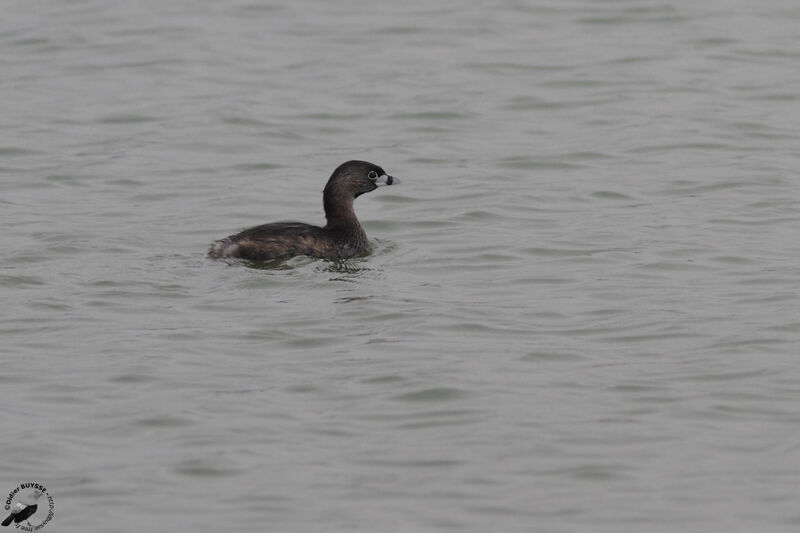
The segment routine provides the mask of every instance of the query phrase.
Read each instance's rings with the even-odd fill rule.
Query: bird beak
[[[377,178],[374,182],[376,186],[381,186],[398,184],[401,181],[389,175],[383,174]]]

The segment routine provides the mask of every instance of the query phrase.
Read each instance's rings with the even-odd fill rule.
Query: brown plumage
[[[339,166],[330,177],[323,192],[323,203],[327,224],[323,227],[296,222],[283,222],[266,224],[248,229],[213,243],[207,254],[214,258],[239,258],[257,261],[284,259],[299,255],[329,259],[347,259],[363,255],[367,248],[367,237],[356,217],[353,207],[353,202],[355,198],[380,186],[396,184],[398,180],[386,174],[381,167],[364,161],[349,161]]]

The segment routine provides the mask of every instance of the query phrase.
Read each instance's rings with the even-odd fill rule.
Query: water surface
[[[111,3],[88,0],[46,4],[13,1],[4,6],[0,62],[0,218],[3,226],[0,407],[3,422],[1,491],[30,480],[45,484],[55,499],[54,531],[609,531],[794,531],[798,527],[800,279],[798,28],[800,8],[781,0],[751,6],[723,1],[412,2],[266,3],[252,1]],[[207,260],[208,242],[256,224],[285,219],[322,224],[321,188],[336,165],[353,158],[373,161],[404,182],[359,198],[355,206],[372,242],[369,256],[341,263],[298,258],[267,270]]]

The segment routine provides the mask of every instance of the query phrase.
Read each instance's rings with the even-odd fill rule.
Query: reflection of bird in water
[[[43,492],[38,490],[32,492],[24,495],[11,509],[11,513],[2,523],[3,526],[9,526],[12,522],[19,523],[26,520],[36,512],[37,508],[38,508],[37,503]]]

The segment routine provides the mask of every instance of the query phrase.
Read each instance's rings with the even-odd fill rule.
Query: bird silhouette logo
[[[38,483],[24,483],[10,492],[6,501],[5,509],[10,513],[0,524],[6,527],[14,523],[15,527],[27,531],[37,531],[52,519],[54,512],[53,497],[47,493],[47,489]],[[37,512],[42,505],[48,513],[41,523],[32,524],[30,520]],[[41,502],[42,496],[46,496],[46,500]],[[40,515],[45,514],[41,510]]]

